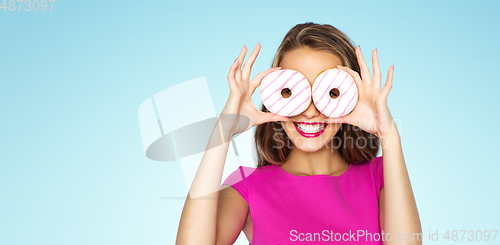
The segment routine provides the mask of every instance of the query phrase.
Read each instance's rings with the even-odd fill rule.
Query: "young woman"
[[[180,222],[176,244],[233,244],[242,230],[251,244],[294,244],[303,241],[318,243],[422,244],[421,225],[404,158],[399,133],[387,104],[387,98],[391,89],[394,66],[390,67],[385,85],[381,88],[381,75],[376,49],[372,52],[373,77],[365,62],[359,46],[355,48],[347,36],[331,25],[322,25],[309,22],[295,26],[287,33],[276,54],[272,68],[257,75],[250,81],[251,68],[260,50],[259,43],[242,67],[247,50],[245,46],[229,71],[228,77],[230,95],[212,134],[185,203]],[[357,104],[351,113],[341,118],[328,118],[319,112],[313,103],[301,114],[288,118],[270,113],[264,106],[260,112],[253,104],[251,97],[265,75],[280,69],[290,69],[301,72],[311,84],[320,72],[334,67],[347,72],[353,77],[359,92]],[[227,178],[221,190],[219,186],[230,139],[237,134],[256,126],[255,136],[258,158],[258,168],[241,167]],[[308,133],[305,125],[318,122],[322,133]],[[379,147],[381,143],[383,156],[376,157]]]

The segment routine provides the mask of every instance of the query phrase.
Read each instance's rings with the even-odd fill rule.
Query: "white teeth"
[[[324,124],[317,124],[311,125],[299,123],[297,123],[298,128],[302,131],[306,133],[315,133],[320,131],[325,127]]]

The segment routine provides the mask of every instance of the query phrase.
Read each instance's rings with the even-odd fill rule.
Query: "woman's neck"
[[[326,175],[338,176],[343,174],[349,168],[349,164],[340,154],[337,149],[332,149],[325,147],[315,152],[306,152],[294,147],[289,154],[290,154],[285,162],[281,166],[282,169],[291,174],[299,176]]]

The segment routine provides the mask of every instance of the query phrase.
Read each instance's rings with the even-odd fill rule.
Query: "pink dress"
[[[313,244],[330,244],[335,243],[346,244],[382,244],[382,240],[391,239],[390,234],[381,233],[379,222],[379,194],[384,185],[382,156],[373,158],[370,162],[363,164],[351,163],[346,172],[339,176],[322,175],[306,176],[297,176],[286,172],[278,165],[265,166],[260,168],[240,167],[226,178],[223,184],[230,185],[244,198],[249,205],[253,228],[252,245],[273,244],[295,244],[309,241]]]

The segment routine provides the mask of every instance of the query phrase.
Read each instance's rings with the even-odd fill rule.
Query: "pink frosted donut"
[[[311,100],[311,87],[309,82],[304,75],[297,71],[289,69],[283,69],[268,73],[262,80],[260,85],[261,91],[260,91],[262,102],[269,111],[275,114],[289,117],[297,115],[306,110],[310,104]]]
[[[352,76],[345,71],[334,68],[332,69],[328,69],[319,74],[314,81],[312,88],[312,95],[313,101],[316,107],[321,113],[330,118],[336,118],[344,116],[348,114],[353,110],[357,103],[358,97],[358,89]]]

